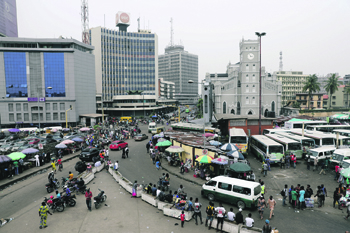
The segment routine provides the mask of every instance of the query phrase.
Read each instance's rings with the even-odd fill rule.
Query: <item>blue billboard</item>
[[[0,36],[14,37],[18,37],[17,21],[16,0],[0,0]]]

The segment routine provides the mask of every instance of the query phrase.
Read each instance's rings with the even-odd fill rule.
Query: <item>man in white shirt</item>
[[[156,196],[157,198],[160,192],[161,192],[160,187],[158,187],[156,192]]]
[[[222,203],[219,203],[219,207],[215,208],[215,212],[217,213],[217,231],[219,230],[218,227],[221,222],[221,233],[222,231],[223,226],[224,218],[226,211],[222,205]]]
[[[36,156],[35,154],[36,166],[40,166],[39,155],[37,154]]]
[[[230,212],[228,212],[227,216],[229,221],[232,221],[233,222],[235,218],[235,215],[233,211],[233,208],[230,208]]]
[[[246,226],[249,227],[253,227],[254,223],[254,221],[251,217],[252,215],[253,214],[249,213],[247,218],[245,220]]]

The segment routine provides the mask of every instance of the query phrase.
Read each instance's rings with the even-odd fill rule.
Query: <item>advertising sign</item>
[[[16,0],[0,0],[0,35],[6,36],[9,37],[18,37],[17,21]]]
[[[39,149],[43,149],[43,144],[38,144]]]
[[[27,98],[28,102],[38,102],[38,98],[36,97],[29,97]],[[39,102],[45,102],[45,97],[40,97],[39,100]]]
[[[130,25],[130,14],[125,12],[119,11],[116,15],[116,26],[120,25],[118,24]]]

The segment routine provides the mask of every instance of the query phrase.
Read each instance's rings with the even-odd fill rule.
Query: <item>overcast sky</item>
[[[262,37],[262,64],[268,72],[279,71],[279,52],[283,51],[283,68],[287,71],[302,71],[306,74],[314,74],[323,75],[336,72],[342,77],[346,74],[350,74],[350,20],[349,16],[350,8],[350,0],[242,0],[238,1],[234,0],[178,0],[174,1],[164,0],[126,0],[122,1],[102,0],[89,0],[89,27],[105,26],[110,29],[115,29],[115,16],[118,11],[124,11],[131,14],[131,24],[127,31],[137,32],[137,18],[141,17],[141,28],[149,29],[158,35],[159,54],[164,54],[164,49],[170,42],[170,18],[173,17],[174,41],[177,45],[182,43],[187,51],[199,56],[199,79],[203,79],[206,72],[215,73],[225,72],[228,62],[235,63],[239,61],[239,43],[242,38],[249,39],[256,39],[255,32],[267,32],[266,36]],[[17,0],[18,33],[20,37],[46,38],[71,37],[81,41],[81,0]]]

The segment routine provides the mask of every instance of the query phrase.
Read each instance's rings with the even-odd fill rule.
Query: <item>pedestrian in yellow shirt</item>
[[[51,162],[52,167],[52,171],[56,174],[56,164],[54,159],[52,163]]]
[[[39,209],[39,217],[41,218],[40,223],[40,227],[38,228],[42,229],[43,227],[46,228],[47,226],[46,222],[47,220],[47,214],[48,212],[51,216],[52,215],[49,211],[47,206],[45,202],[42,202],[42,206]]]

